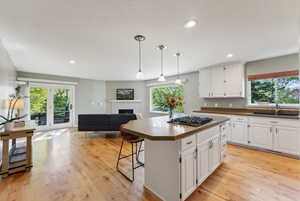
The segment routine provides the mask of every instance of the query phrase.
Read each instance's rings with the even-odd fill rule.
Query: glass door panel
[[[29,92],[30,94],[30,118],[31,120],[35,120],[39,127],[40,126],[47,126],[48,124],[48,119],[47,115],[48,109],[48,103],[47,105],[48,99],[48,89],[46,88],[31,87]]]
[[[70,93],[71,93],[70,89],[66,88],[58,88],[53,90],[53,124],[65,124],[70,122],[70,112],[71,100]]]

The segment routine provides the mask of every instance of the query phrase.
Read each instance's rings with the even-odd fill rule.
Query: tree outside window
[[[251,104],[262,104],[260,103],[269,104],[276,104],[274,103],[290,105],[291,104],[299,104],[299,90],[300,86],[299,79],[298,77],[284,77],[280,78],[267,79],[257,80],[252,80],[251,83]]]
[[[175,97],[173,96],[182,97],[184,96],[184,93],[183,86],[179,86],[157,87],[154,87],[150,89],[150,93],[151,101],[150,110],[153,112],[168,112],[169,110],[169,106],[166,98],[164,97],[170,96]],[[174,109],[174,112],[178,112],[182,113],[184,112],[183,103],[183,97],[178,103]]]

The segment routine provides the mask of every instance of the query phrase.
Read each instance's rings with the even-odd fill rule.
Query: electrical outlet
[[[233,107],[232,102],[231,104],[230,102],[229,107]]]
[[[218,107],[218,103],[215,103],[215,107]]]

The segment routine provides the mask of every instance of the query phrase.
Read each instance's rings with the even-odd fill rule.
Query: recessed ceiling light
[[[226,57],[228,58],[232,58],[233,56],[233,54],[229,53],[229,55],[228,53]]]
[[[196,20],[188,20],[184,25],[185,28],[192,28],[192,27],[196,26],[197,22]]]
[[[71,64],[75,64],[77,62],[74,60],[70,60],[69,63]]]

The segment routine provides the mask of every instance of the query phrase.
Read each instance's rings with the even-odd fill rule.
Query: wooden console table
[[[32,137],[35,129],[33,123],[29,123],[24,126],[26,127],[15,128],[9,131],[6,131],[0,132],[0,141],[1,139],[3,144],[2,149],[2,163],[0,169],[0,176],[1,174],[3,178],[11,174],[21,171],[26,171],[26,170],[31,168],[32,166]],[[26,138],[26,145],[23,147],[17,147],[16,143],[15,143],[17,138]],[[10,150],[9,147],[9,143],[11,139],[12,143]]]

